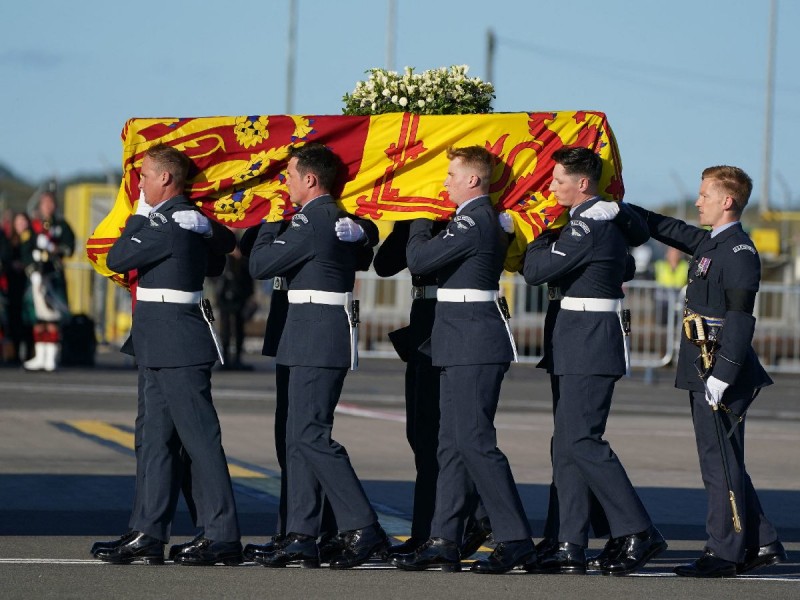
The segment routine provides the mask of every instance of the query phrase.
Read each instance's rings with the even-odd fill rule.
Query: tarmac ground
[[[672,568],[697,557],[704,546],[705,494],[700,476],[686,393],[673,388],[671,368],[646,373],[638,371],[618,383],[606,434],[657,526],[669,541],[669,549],[633,577],[532,576],[519,571],[498,577],[481,577],[468,572],[446,575],[438,572],[404,573],[377,561],[351,571],[263,568],[250,562],[238,567],[112,566],[93,560],[88,553],[92,541],[116,538],[126,530],[134,485],[133,424],[136,408],[136,369],[117,352],[99,352],[95,368],[66,368],[53,373],[31,373],[0,366],[0,578],[3,598],[128,598],[180,596],[196,598],[317,598],[427,597],[448,598],[558,596],[583,598],[658,597],[694,598],[740,594],[746,597],[800,598],[800,385],[800,376],[775,375],[775,385],[763,391],[747,414],[747,466],[765,510],[789,552],[789,561],[745,576],[723,580],[691,580],[673,576]],[[402,362],[395,360],[365,359],[359,371],[348,375],[336,417],[334,437],[345,446],[386,531],[400,538],[409,534],[414,474],[413,460],[405,436]],[[273,533],[280,484],[272,434],[275,402],[274,367],[270,359],[248,355],[253,371],[214,371],[213,387],[245,542],[262,542]],[[552,420],[548,375],[528,364],[513,365],[506,378],[497,418],[498,442],[510,461],[536,541],[541,535],[551,474],[549,448]],[[182,502],[173,526],[173,544],[191,539],[195,533]],[[589,547],[599,550],[605,540],[595,539]]]

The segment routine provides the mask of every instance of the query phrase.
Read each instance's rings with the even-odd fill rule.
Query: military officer
[[[435,272],[423,275],[412,274],[412,302],[408,326],[390,333],[390,338],[401,359],[405,362],[406,436],[413,453],[416,470],[411,531],[409,539],[391,549],[390,554],[403,554],[413,552],[430,537],[430,526],[434,511],[438,471],[437,453],[440,416],[439,409],[439,390],[440,368],[433,366],[429,354],[420,351],[419,347],[431,337],[436,306],[437,282]],[[373,264],[376,274],[382,277],[393,276],[407,268],[406,251],[410,230],[410,221],[399,221],[378,249]],[[461,557],[465,558],[475,553],[491,533],[491,525],[482,503],[478,502],[475,513],[468,520],[460,550]],[[446,223],[434,223],[433,236],[441,233]]]
[[[458,206],[456,214],[444,231],[434,237],[432,221],[418,220],[412,222],[407,250],[407,263],[411,272],[422,275],[436,273],[439,288],[430,344],[432,364],[441,368],[440,381],[439,475],[430,538],[412,553],[393,556],[391,564],[406,570],[437,568],[447,571],[460,571],[459,542],[462,538],[465,520],[474,507],[476,487],[489,516],[496,547],[488,559],[475,562],[470,570],[480,573],[502,573],[526,562],[535,551],[530,536],[529,525],[507,459],[497,445],[494,421],[502,381],[511,361],[516,359],[514,342],[497,293],[508,243],[488,194],[494,158],[484,147],[474,146],[448,150],[450,162],[445,184],[451,201]]]
[[[286,538],[287,507],[286,428],[288,413],[288,394],[290,367],[275,363],[276,403],[274,427],[274,442],[281,475],[279,506],[276,533],[267,544],[247,544],[243,552],[245,559],[255,560],[257,556],[261,558],[276,551]],[[357,244],[358,260],[358,270],[367,270],[372,260],[372,248],[379,242],[379,233],[376,225],[371,221],[341,217],[336,223],[335,231],[340,240]],[[285,324],[289,306],[287,278],[275,277],[262,350],[262,355],[275,357]],[[328,499],[324,496],[318,545],[321,562],[327,562],[344,548],[343,538],[339,536],[335,516]],[[282,221],[275,223],[265,223],[247,229],[240,242],[240,250],[248,259],[261,228],[272,229],[276,236],[284,233],[289,223]]]
[[[145,151],[139,186],[144,195],[121,235],[109,251],[107,265],[117,272],[138,271],[137,299],[130,340],[138,363],[144,368],[142,389],[144,400],[141,456],[144,466],[144,489],[140,509],[134,511],[133,537],[116,547],[99,549],[94,556],[107,562],[126,563],[139,559],[152,563],[163,563],[163,545],[169,537],[169,528],[174,512],[178,486],[174,480],[182,471],[180,454],[183,448],[192,462],[193,483],[197,491],[198,521],[204,528],[204,534],[177,554],[173,560],[186,564],[210,565],[215,563],[236,564],[242,562],[240,536],[232,487],[220,438],[219,420],[212,404],[210,380],[211,368],[219,355],[209,320],[200,305],[203,280],[207,271],[207,250],[203,238],[180,225],[172,218],[176,212],[193,209],[192,205],[182,194],[189,166],[188,157],[170,146],[159,144]]]
[[[700,225],[711,229],[695,227],[678,220],[633,206],[646,218],[652,237],[692,256],[689,266],[685,313],[692,339],[682,335],[675,384],[677,388],[688,390],[702,477],[708,494],[706,526],[708,538],[703,554],[690,564],[678,566],[674,571],[682,577],[729,577],[786,560],[786,554],[775,529],[764,514],[744,462],[745,413],[761,389],[773,383],[760,363],[751,344],[756,320],[753,311],[761,277],[760,259],[752,241],[743,229],[740,219],[752,189],[751,178],[739,167],[715,166],[703,170],[697,202]],[[707,343],[697,337],[699,327]],[[727,482],[723,457],[727,458]],[[735,524],[733,503],[738,517]]]
[[[288,488],[286,540],[275,552],[255,559],[267,567],[282,567],[292,562],[315,568],[320,561],[316,539],[320,532],[320,514],[323,493],[330,502],[342,535],[343,549],[329,561],[332,569],[350,568],[388,550],[389,543],[353,469],[345,449],[331,438],[333,415],[348,368],[357,367],[355,327],[356,321],[352,293],[358,261],[358,250],[354,245],[342,242],[335,233],[335,222],[345,216],[330,194],[340,167],[339,158],[321,143],[292,148],[287,169],[287,183],[292,202],[301,206],[287,230],[278,236],[272,228],[262,228],[250,254],[250,273],[256,279],[287,277],[289,306],[285,326],[278,345],[276,362],[289,368],[286,449]]]
[[[541,236],[529,244],[523,269],[526,282],[532,285],[558,280],[563,297],[553,325],[552,340],[553,374],[559,378],[553,438],[553,466],[559,506],[559,544],[529,567],[534,572],[567,573],[585,573],[591,492],[597,497],[608,519],[612,537],[620,540],[617,553],[610,556],[599,566],[604,574],[622,575],[635,571],[668,546],[653,524],[619,460],[603,437],[616,380],[627,371],[620,316],[623,279],[628,252],[623,232],[611,222],[587,220],[581,214],[599,200],[597,188],[602,169],[601,157],[587,148],[565,147],[552,154],[555,165],[550,189],[560,204],[570,210],[570,221],[554,243],[550,236]]]

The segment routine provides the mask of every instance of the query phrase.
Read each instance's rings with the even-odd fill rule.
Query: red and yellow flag
[[[167,143],[186,153],[193,162],[187,193],[207,216],[232,227],[246,227],[262,222],[288,218],[294,211],[288,196],[284,172],[290,146],[314,141],[327,145],[341,158],[347,171],[340,190],[334,190],[344,210],[367,219],[392,221],[417,218],[446,219],[455,209],[443,186],[448,164],[445,150],[450,146],[483,145],[499,158],[492,177],[490,195],[499,210],[511,210],[517,230],[517,240],[508,253],[507,268],[515,270],[527,243],[545,229],[563,225],[562,210],[548,190],[553,166],[552,153],[566,144],[591,148],[601,156],[604,166],[599,190],[608,199],[621,200],[624,192],[618,148],[605,114],[587,111],[547,112],[433,116],[398,113],[373,116],[305,116],[285,115],[194,118],[130,119],[123,129],[123,180],[113,209],[87,241],[87,254],[97,271],[124,285],[124,277],[107,269],[104,256],[121,231],[138,198],[139,171],[145,150],[158,143]]]

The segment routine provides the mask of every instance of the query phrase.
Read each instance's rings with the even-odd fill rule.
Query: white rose
[[[395,104],[399,103],[398,102],[398,97],[396,94],[391,97],[391,102]]]
[[[407,98],[405,97],[401,97],[399,100],[399,102],[400,106],[404,107],[407,106],[408,102]]]
[[[425,100],[420,99],[420,100],[417,101],[417,106],[421,108],[425,106]]]
[[[382,95],[386,97],[390,96],[391,94],[391,93],[388,89],[384,88],[382,92]]]

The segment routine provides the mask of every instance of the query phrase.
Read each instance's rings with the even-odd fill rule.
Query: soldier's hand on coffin
[[[146,202],[145,195],[143,189],[140,193],[140,197],[137,204],[136,215],[144,216],[148,217],[152,209]]]
[[[706,384],[706,400],[712,408],[717,406],[720,402],[725,390],[729,387],[729,384],[717,378],[716,379],[713,375],[708,377]]]
[[[356,242],[361,240],[365,235],[363,228],[348,217],[340,218],[335,224],[335,231],[339,240],[345,242]]]
[[[173,213],[172,218],[180,227],[205,236],[211,232],[211,226],[208,218],[200,212],[192,210],[184,210]]]
[[[498,214],[498,220],[501,227],[506,233],[510,234],[514,234],[515,231],[513,219],[509,213],[505,211]]]
[[[614,219],[619,212],[620,208],[618,202],[603,201],[599,201],[581,214],[581,218],[587,218],[597,220],[606,221]]]

